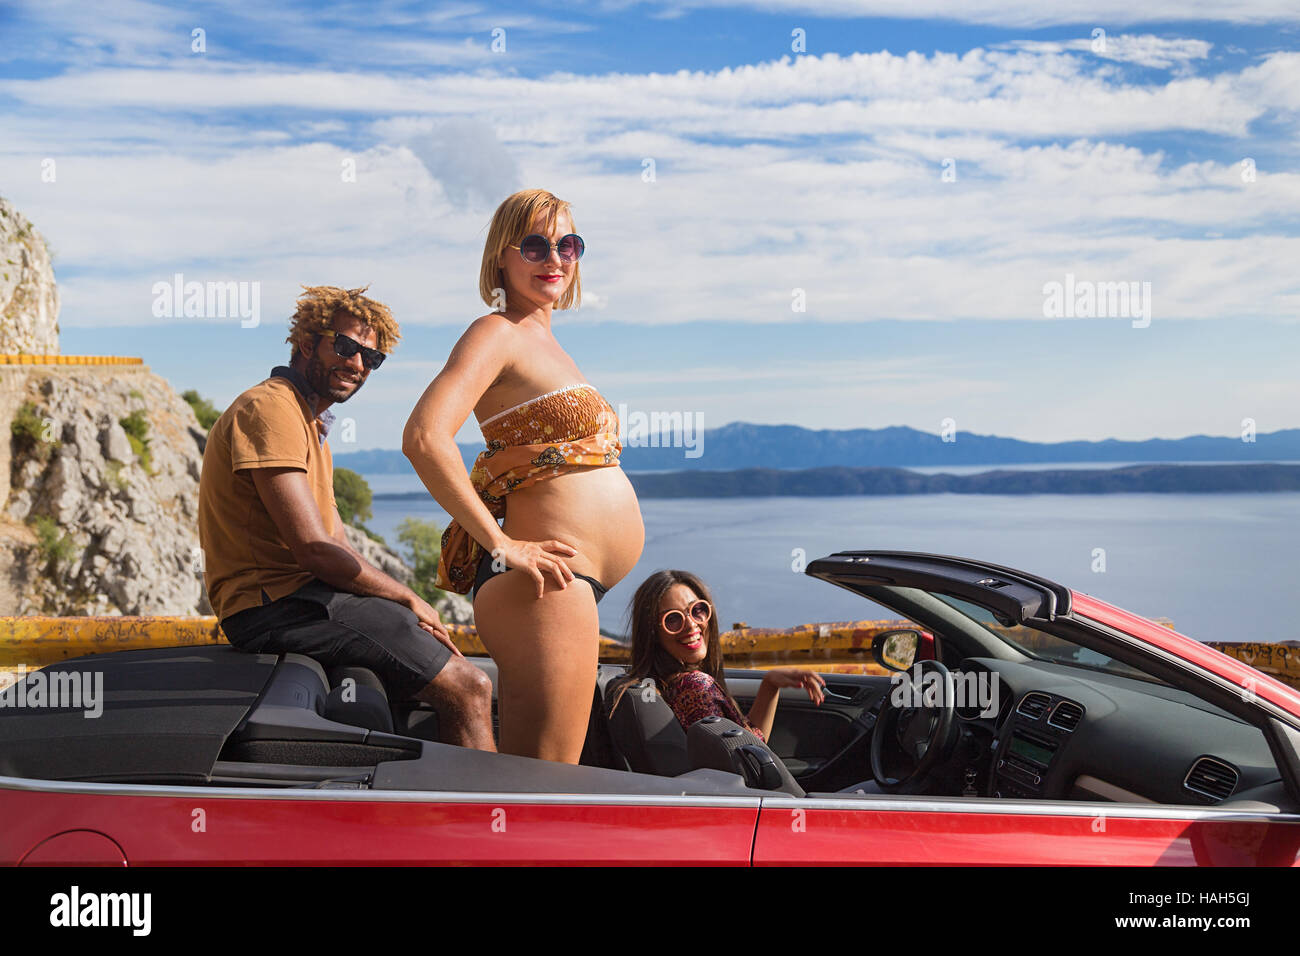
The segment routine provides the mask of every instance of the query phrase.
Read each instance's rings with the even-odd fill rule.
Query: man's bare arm
[[[458,656],[462,656],[435,609],[412,590],[369,563],[346,542],[340,518],[335,508],[336,525],[332,535],[326,533],[322,516],[304,471],[291,468],[250,469],[258,494],[284,540],[303,569],[333,587],[356,594],[386,598],[409,608],[417,617],[421,626]]]
[[[362,560],[365,560],[358,550],[352,546],[343,529],[344,523],[336,507],[334,529],[332,536],[338,543]]]
[[[323,519],[305,472],[291,468],[264,468],[249,470],[258,494],[284,540],[302,568],[332,586],[352,593],[382,597],[414,609],[416,603],[425,604],[413,591],[369,563],[347,543],[336,511],[336,525],[333,535],[326,532]]]

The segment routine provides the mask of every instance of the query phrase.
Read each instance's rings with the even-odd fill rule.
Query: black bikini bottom
[[[505,571],[494,571],[492,565],[493,563],[491,553],[485,553],[479,563],[477,570],[474,584],[471,590],[471,601],[475,597],[478,589],[490,578]],[[593,577],[591,577],[574,571],[575,576],[586,581],[591,585],[597,605],[609,590]]]

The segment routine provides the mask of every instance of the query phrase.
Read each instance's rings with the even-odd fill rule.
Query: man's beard
[[[309,359],[305,376],[308,383],[314,392],[329,399],[331,403],[336,404],[345,402],[359,390],[364,380],[359,381],[354,387],[336,387],[331,380],[331,369],[327,367],[313,354]]]

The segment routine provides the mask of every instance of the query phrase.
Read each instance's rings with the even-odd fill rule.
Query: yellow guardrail
[[[226,642],[215,616],[196,617],[140,616],[59,617],[28,616],[24,617],[0,617],[0,690],[9,686],[23,674],[60,661],[82,656],[136,649],[215,645]],[[461,652],[470,656],[486,656],[487,652],[473,626],[449,625],[448,629]],[[610,662],[627,663],[627,649],[613,640],[601,638],[601,659]]]
[[[30,669],[85,655],[151,647],[168,647],[215,644],[225,642],[214,617],[116,616],[90,617],[59,617],[28,616],[24,617],[0,617],[0,669],[24,666]]]
[[[889,673],[874,661],[871,655],[872,640],[877,632],[913,625],[901,620],[865,620],[853,622],[816,623],[781,629],[744,627],[724,632],[720,635],[724,663],[729,667],[766,670],[783,666],[799,666],[830,673],[867,674],[881,675]]]
[[[215,617],[120,616],[88,617],[26,617],[0,617],[0,689],[7,687],[26,672],[75,657],[133,649],[213,645],[226,642]],[[913,625],[901,620],[870,620],[802,625],[783,629],[741,627],[720,634],[724,662],[729,668],[766,669],[781,666],[801,666],[828,673],[886,674],[869,653],[873,637],[880,631]],[[1294,687],[1300,688],[1300,646],[1252,642],[1208,644]],[[447,625],[457,647],[467,656],[485,656],[487,652],[473,626]],[[603,663],[630,664],[630,647],[602,636],[599,655]],[[1017,640],[1026,640],[1024,629],[1018,629]]]
[[[0,354],[0,365],[73,365],[77,366],[94,365],[143,365],[143,359],[139,357],[115,356],[87,356],[52,354]]]
[[[226,642],[215,617],[117,616],[89,617],[27,617],[0,617],[0,690],[8,686],[26,672],[75,657],[133,649],[212,645]],[[795,664],[827,672],[885,674],[870,658],[871,639],[877,630],[903,626],[901,621],[865,621],[812,625],[788,629],[740,628],[721,634],[724,661],[729,667],[762,669]],[[473,626],[447,625],[457,647],[468,656],[487,656],[487,651]],[[630,664],[630,647],[602,636],[599,654],[602,663]]]

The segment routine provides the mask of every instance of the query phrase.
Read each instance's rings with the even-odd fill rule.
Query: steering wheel
[[[871,768],[875,780],[886,792],[915,792],[943,757],[952,741],[955,718],[955,688],[953,678],[947,667],[937,660],[918,661],[920,677],[915,679],[912,672],[904,672],[902,681],[892,684],[872,733],[871,748]],[[911,764],[911,770],[896,779],[885,773],[885,747],[891,740],[906,762]]]

